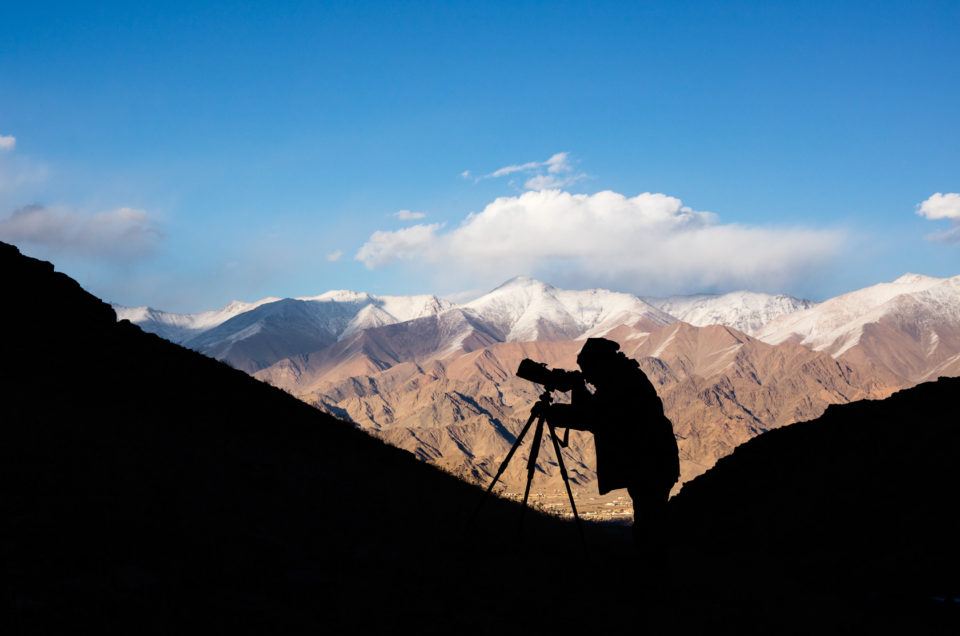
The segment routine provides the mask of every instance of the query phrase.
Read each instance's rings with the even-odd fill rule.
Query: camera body
[[[566,392],[585,385],[582,374],[578,371],[571,371],[563,369],[549,369],[545,364],[527,358],[521,361],[516,374],[519,377],[544,386],[545,390]]]

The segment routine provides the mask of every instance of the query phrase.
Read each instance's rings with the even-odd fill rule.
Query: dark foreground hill
[[[117,323],[113,310],[46,263],[26,258],[4,244],[0,257],[3,280],[0,459],[3,518],[2,560],[8,593],[2,601],[23,633],[73,626],[125,633],[173,632],[188,627],[216,633],[243,627],[266,633],[284,633],[353,626],[384,629],[398,622],[418,625],[427,632],[492,629],[514,618],[523,599],[519,589],[527,552],[578,547],[575,528],[547,517],[529,514],[527,528],[539,538],[516,544],[516,507],[491,500],[473,527],[465,523],[478,495],[471,487],[239,371],[145,333],[127,322]],[[544,557],[556,576],[561,569]]]
[[[4,304],[0,316],[0,524],[5,612],[14,633],[84,632],[113,633],[328,633],[411,630],[434,633],[565,633],[603,630],[699,632],[735,627],[749,633],[833,631],[848,626],[948,626],[955,618],[956,529],[948,513],[955,507],[957,443],[955,416],[938,412],[958,395],[956,380],[925,385],[887,400],[832,409],[821,419],[760,436],[691,485],[672,503],[676,541],[669,548],[673,581],[650,575],[635,558],[624,527],[589,525],[586,557],[571,523],[528,512],[522,533],[517,533],[518,506],[491,499],[477,518],[470,518],[481,492],[237,370],[139,331],[52,267],[0,244]]]
[[[719,604],[732,600],[790,604],[802,598],[805,612],[833,603],[838,612],[860,606],[886,627],[902,619],[905,631],[916,627],[903,617],[929,625],[938,621],[960,630],[960,519],[957,509],[960,480],[960,422],[957,415],[960,378],[944,378],[899,392],[887,399],[830,406],[821,418],[770,431],[744,444],[702,476],[690,483],[671,501],[678,570],[703,572],[701,584]]]

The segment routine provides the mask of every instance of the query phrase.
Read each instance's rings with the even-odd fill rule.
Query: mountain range
[[[127,319],[150,332],[191,348],[211,351],[226,344],[250,339],[269,326],[282,322],[294,329],[300,326],[308,327],[321,339],[342,340],[359,331],[457,310],[476,317],[501,341],[524,341],[577,339],[603,334],[620,325],[642,323],[649,327],[662,326],[679,320],[698,326],[723,324],[751,334],[775,317],[811,307],[817,303],[784,295],[773,295],[742,291],[719,295],[676,296],[665,298],[643,297],[600,289],[576,291],[559,289],[542,282],[522,276],[511,280],[475,300],[459,305],[432,295],[402,296],[378,296],[344,290],[330,291],[316,296],[285,299],[270,297],[253,302],[233,301],[223,308],[194,314],[176,314],[148,307],[128,307],[113,305],[120,319]],[[238,351],[230,362],[243,366],[248,363]],[[314,345],[304,342],[305,350]],[[222,359],[232,357],[221,352]]]
[[[584,338],[600,335],[618,341],[625,353],[637,359],[659,392],[676,432],[681,453],[682,482],[702,473],[738,445],[767,430],[820,415],[828,405],[890,395],[895,390],[943,375],[960,375],[960,277],[941,279],[909,274],[897,279],[817,303],[788,296],[739,291],[727,294],[646,298],[605,290],[564,290],[521,276],[468,303],[456,304],[434,296],[382,297],[342,290],[296,299],[268,299],[192,315],[170,314],[147,308],[114,307],[118,317],[241,369],[464,478],[488,481],[511,446],[538,394],[538,387],[514,377],[519,361],[526,357],[570,369]],[[595,492],[591,436],[574,433],[564,458],[579,493]],[[543,489],[561,489],[557,468],[542,459]],[[519,461],[504,476],[505,489],[515,491],[526,478]]]

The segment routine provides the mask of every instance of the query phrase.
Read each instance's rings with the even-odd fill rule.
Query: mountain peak
[[[468,303],[464,307],[481,315],[502,333],[507,341],[561,340],[601,334],[621,324],[647,322],[660,326],[673,321],[672,317],[630,294],[601,289],[573,290],[560,289],[538,280],[523,276],[513,278],[487,294]]]
[[[685,296],[673,296],[665,298],[643,298],[647,302],[680,320],[698,326],[720,324],[732,327],[746,334],[752,334],[774,318],[810,307],[814,304],[810,301],[781,294],[774,295],[743,290],[722,294],[700,294]]]
[[[519,275],[506,281],[493,289],[488,293],[493,293],[498,291],[510,289],[540,289],[542,290],[553,289],[553,287],[547,283],[538,280],[527,276]]]
[[[903,285],[920,283],[933,281],[941,279],[920,274],[906,273],[893,281],[892,284]]]
[[[331,290],[315,296],[297,297],[297,300],[327,302],[364,302],[372,299],[371,295],[365,292],[357,292],[350,290],[340,289],[342,290]]]

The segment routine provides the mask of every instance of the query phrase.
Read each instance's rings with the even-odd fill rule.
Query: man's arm
[[[571,404],[551,404],[546,412],[547,421],[556,428],[561,428],[588,431],[593,431],[590,404],[592,396],[585,388],[581,391],[574,388]]]

